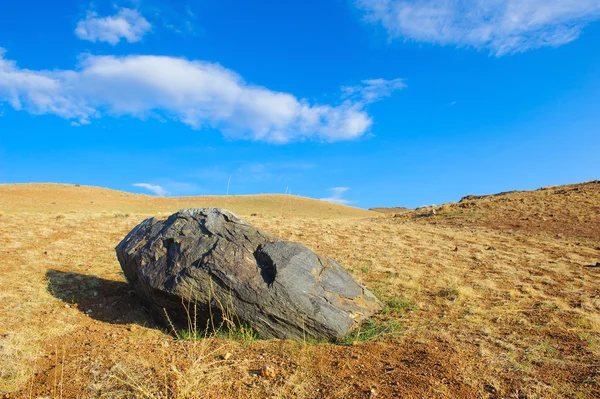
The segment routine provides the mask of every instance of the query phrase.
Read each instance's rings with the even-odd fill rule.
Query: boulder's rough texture
[[[338,340],[346,335],[363,320],[381,309],[382,304],[372,293],[357,283],[337,262],[319,256],[301,244],[283,241],[258,230],[229,211],[216,208],[183,210],[170,216],[167,220],[147,219],[134,228],[116,247],[117,256],[126,277],[149,310],[159,322],[177,327],[187,327],[190,320],[196,320],[197,329],[219,326],[224,320],[250,326],[263,338],[308,338]]]

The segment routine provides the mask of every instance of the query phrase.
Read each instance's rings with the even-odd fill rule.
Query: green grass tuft
[[[354,332],[348,335],[342,340],[341,344],[348,345],[358,342],[369,342],[384,336],[390,336],[394,337],[400,335],[404,328],[404,324],[398,320],[385,320],[371,319],[366,321]]]
[[[405,297],[401,296],[394,296],[383,301],[386,306],[384,309],[384,313],[390,314],[404,314],[414,310],[418,307],[415,304]]]

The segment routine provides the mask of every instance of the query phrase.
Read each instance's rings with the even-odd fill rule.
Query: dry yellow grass
[[[373,389],[379,397],[447,397],[594,398],[600,395],[600,269],[589,267],[600,260],[600,233],[590,236],[587,221],[561,236],[534,226],[535,216],[529,215],[533,228],[511,228],[504,219],[511,213],[501,208],[478,206],[479,218],[448,211],[429,217],[374,217],[375,213],[296,197],[278,196],[190,198],[180,199],[147,197],[94,188],[53,185],[0,185],[0,245],[2,252],[0,274],[0,391],[15,397],[44,396],[83,397],[340,398],[369,397]],[[123,236],[149,214],[165,215],[184,207],[209,205],[229,207],[256,226],[282,238],[302,242],[321,254],[334,258],[390,304],[395,310],[379,317],[378,322],[396,322],[403,327],[397,333],[355,345],[306,344],[283,341],[258,341],[247,344],[216,337],[201,342],[179,341],[155,326],[125,283],[113,249]],[[595,186],[586,185],[580,201],[570,201],[571,213],[593,220],[599,203]],[[517,193],[541,214],[554,205],[550,199],[535,197],[541,192]],[[261,378],[258,371],[267,364],[276,368],[276,378]]]
[[[181,209],[203,207],[225,207],[242,216],[254,214],[264,217],[288,216],[297,218],[308,217],[324,218],[371,217],[378,215],[374,212],[352,207],[335,204],[298,196],[278,194],[267,194],[240,196],[160,197],[129,193],[103,188],[62,184],[0,184],[0,210],[6,213],[37,212],[50,213],[106,213],[123,214],[131,213],[142,214],[173,213]]]

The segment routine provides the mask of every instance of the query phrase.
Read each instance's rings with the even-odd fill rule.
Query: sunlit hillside
[[[469,197],[457,203],[414,210],[374,212],[299,197],[280,195],[166,198],[132,194],[98,188],[48,184],[0,185],[0,391],[8,398],[345,398],[600,398],[600,183],[589,183],[479,198]],[[373,290],[387,304],[387,309],[342,344],[257,340],[233,331],[198,340],[182,339],[154,323],[125,281],[113,249],[138,222],[151,215],[163,217],[184,207],[219,206],[231,209],[252,224],[283,239],[302,242],[320,254],[336,259],[356,278]],[[264,366],[272,366],[275,375],[262,376]]]

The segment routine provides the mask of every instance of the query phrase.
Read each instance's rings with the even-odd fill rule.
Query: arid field
[[[48,184],[0,185],[0,397],[9,398],[513,398],[600,398],[600,181],[482,197],[467,196],[457,203],[413,210],[404,208],[369,211],[295,196],[277,195],[166,198],[139,195],[92,187]],[[203,339],[184,339],[155,324],[125,281],[113,249],[134,226],[149,216],[166,216],[182,208],[209,206],[228,208],[257,227],[283,239],[301,242],[320,254],[335,259],[386,303],[386,310],[341,344],[254,339],[250,333],[225,331]],[[276,375],[262,376],[263,366],[272,366]]]

